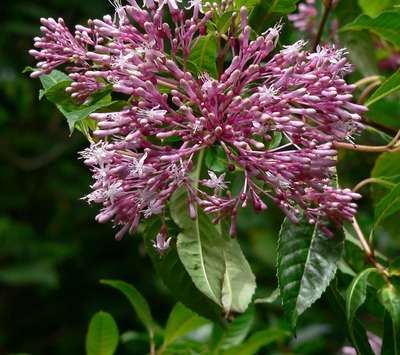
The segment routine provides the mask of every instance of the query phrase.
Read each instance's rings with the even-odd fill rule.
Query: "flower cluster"
[[[129,0],[129,5],[123,6],[115,0],[116,16],[107,15],[101,20],[90,20],[87,27],[78,25],[73,36],[62,20],[42,19],[45,38],[35,38],[35,49],[30,52],[40,62],[32,77],[49,73],[60,64],[73,63],[66,69],[73,81],[68,91],[82,103],[93,93],[111,84],[114,92],[126,94],[128,103],[121,111],[90,114],[97,123],[92,145],[81,154],[94,173],[93,192],[85,197],[88,202],[101,203],[104,207],[96,219],[101,223],[111,220],[122,227],[115,237],[120,240],[125,232],[134,233],[140,220],[159,214],[164,218],[170,196],[181,186],[186,188],[191,218],[197,219],[195,204],[209,214],[213,214],[215,224],[222,218],[231,218],[230,236],[236,235],[236,217],[239,208],[251,204],[255,212],[268,209],[265,200],[271,200],[297,225],[301,208],[310,223],[318,223],[328,235],[333,235],[320,221],[326,217],[340,227],[343,220],[352,220],[357,206],[351,201],[361,196],[335,186],[336,151],[331,143],[347,139],[356,131],[364,129],[359,115],[367,111],[365,107],[351,103],[354,85],[348,85],[342,77],[349,69],[344,51],[331,47],[321,47],[315,53],[304,50],[306,42],[299,41],[278,51],[276,47],[282,27],[280,23],[257,37],[248,25],[247,10],[243,7],[233,14],[229,27],[224,34],[208,30],[210,20],[233,8],[233,0],[222,1],[222,5],[206,4],[193,0],[187,11],[181,10],[175,0],[146,0],[142,8],[133,0]],[[215,57],[219,67],[215,73],[196,70],[196,58],[192,54],[203,39],[219,44]],[[207,168],[204,175],[199,167],[212,149],[222,153],[226,162],[226,170]],[[165,223],[153,246],[161,251],[169,247]],[[237,172],[244,177],[240,186],[228,180]],[[165,22],[168,7],[171,22]],[[228,64],[223,59],[229,54],[232,59]]]

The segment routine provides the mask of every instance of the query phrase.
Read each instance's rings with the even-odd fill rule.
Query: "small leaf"
[[[377,272],[377,268],[370,268],[363,271],[356,276],[351,283],[346,292],[346,316],[350,331],[352,328],[352,324],[355,314],[357,310],[364,302],[366,298],[367,284],[367,279],[371,272]]]
[[[86,338],[86,355],[112,355],[117,348],[119,340],[119,333],[117,325],[114,319],[109,313],[100,311],[93,316],[91,320]]]
[[[216,40],[214,36],[210,34],[206,36],[202,36],[195,46],[193,50],[188,54],[187,60],[192,62],[196,65],[200,72],[204,72],[205,71],[209,72],[210,76],[217,79],[216,57],[217,49],[217,44]]]
[[[230,323],[227,330],[223,329],[217,325],[214,325],[213,331],[211,337],[210,345],[210,349],[215,352],[226,349],[241,344],[247,336],[252,326],[254,321],[255,309],[253,305],[250,305],[246,311],[235,319],[234,321]]]
[[[167,322],[165,329],[165,333],[163,346],[167,346],[183,335],[204,325],[210,323],[210,321],[200,316],[184,306],[182,303],[178,302],[174,307],[169,316]]]
[[[350,23],[339,31],[345,31],[352,30],[350,31],[368,30],[384,38],[398,47],[400,47],[400,13],[396,11],[386,11],[381,13],[377,17],[372,18],[365,14],[363,14],[357,18],[354,22]]]
[[[154,335],[154,328],[153,321],[150,309],[148,304],[144,297],[131,285],[123,281],[115,280],[100,280],[101,283],[112,287],[122,292],[127,298],[133,307],[138,317],[149,333],[151,339]]]
[[[376,205],[374,216],[374,230],[378,225],[383,219],[388,217],[399,210],[400,210],[400,183],[391,189],[389,193]]]
[[[400,327],[396,326],[396,325],[389,312],[386,310],[384,320],[383,329],[382,346],[381,351],[381,355],[400,355]]]
[[[322,294],[334,276],[338,265],[343,246],[343,241],[344,237],[342,232],[331,226],[327,227],[336,234],[334,238],[329,238],[316,224],[310,225],[303,214],[300,219],[301,221],[301,226],[295,226],[286,218],[282,226],[279,239],[278,252],[278,277],[280,292],[285,312],[290,327],[294,332],[298,316],[314,303]]]
[[[222,351],[222,355],[252,355],[257,354],[262,347],[270,344],[289,335],[289,333],[283,330],[278,329],[274,330],[266,330],[258,331],[252,334],[248,340],[243,344],[233,347],[223,352]]]
[[[374,103],[388,96],[389,95],[400,91],[400,68],[399,70],[387,79],[374,93],[364,104],[368,107]]]
[[[367,336],[366,331],[356,316],[353,321],[352,328],[352,333],[350,333],[346,318],[346,311],[345,302],[340,292],[337,287],[337,280],[334,280],[327,289],[326,296],[330,307],[336,319],[338,324],[346,333],[353,346],[357,351],[357,355],[376,355],[372,350]],[[354,333],[354,337],[350,336]]]
[[[400,293],[393,285],[389,284],[383,287],[378,291],[377,296],[379,300],[386,309],[389,312],[397,327],[400,327]]]
[[[224,149],[219,145],[213,145],[206,148],[205,161],[207,167],[211,170],[218,173],[226,172],[228,168],[229,163]]]
[[[88,117],[91,113],[95,112],[97,109],[109,106],[115,103],[116,102],[101,102],[96,104],[69,112],[63,112],[63,113],[67,119],[68,124],[71,132],[73,131],[75,126],[78,122],[83,120]]]

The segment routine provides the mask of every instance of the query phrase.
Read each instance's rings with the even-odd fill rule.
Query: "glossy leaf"
[[[290,328],[294,331],[298,316],[313,304],[322,294],[334,276],[338,265],[343,246],[343,233],[329,225],[329,227],[335,234],[335,238],[329,238],[316,224],[310,225],[302,215],[300,226],[295,226],[286,218],[282,226],[279,239],[278,252],[278,278],[281,297]]]
[[[400,91],[400,68],[399,70],[387,79],[374,93],[364,104],[368,107],[374,103],[390,95]]]
[[[346,333],[352,345],[357,351],[357,355],[375,355],[371,348],[365,329],[357,318],[357,317],[354,318],[352,326],[352,331],[351,333],[347,324],[346,315],[346,310],[345,301],[337,287],[337,280],[334,280],[327,289],[326,296],[329,303],[330,308],[336,319],[338,324]],[[355,336],[351,336],[352,333]]]
[[[255,289],[255,278],[241,250],[237,240],[229,238],[229,228],[221,226],[221,222],[216,225],[212,224],[211,217],[195,206],[197,217],[195,221],[191,221],[186,189],[182,186],[173,195],[171,199],[171,216],[181,229],[177,243],[178,253],[181,260],[197,288],[218,305],[223,306],[225,317],[229,319],[233,315],[243,313],[250,302]]]
[[[375,51],[371,37],[367,31],[341,31],[339,35],[341,46],[346,46],[349,52],[348,56],[350,60],[363,75],[366,76],[374,75],[378,74],[378,68],[375,56]],[[345,1],[339,1],[335,9],[335,14],[338,20],[340,27],[343,27],[357,18],[362,12],[358,4],[357,0],[347,0]]]
[[[209,147],[208,147],[206,151],[205,158],[206,167],[213,171],[219,173],[226,172],[229,164],[224,149],[220,146],[213,145]]]
[[[165,329],[164,341],[163,346],[167,346],[183,335],[200,327],[206,324],[210,323],[210,321],[200,316],[189,309],[182,304],[183,303],[178,302],[174,307],[169,316],[167,322]]]
[[[114,354],[117,348],[119,340],[119,333],[117,325],[114,319],[109,313],[100,311],[93,316],[91,320],[86,338],[86,355],[110,355]]]
[[[123,281],[115,280],[100,280],[101,283],[112,287],[122,292],[129,301],[133,307],[139,319],[145,327],[149,333],[151,339],[154,335],[154,327],[153,320],[149,306],[147,302],[143,296],[131,285]]]
[[[374,228],[376,228],[379,223],[384,219],[388,217],[399,210],[400,210],[400,183],[391,189],[389,193],[376,205],[374,216]]]
[[[194,63],[197,67],[200,72],[204,72],[205,71],[209,72],[210,76],[217,79],[217,73],[215,53],[217,53],[217,44],[214,36],[210,34],[200,38],[195,47],[190,53],[187,58],[187,60]]]
[[[392,284],[386,285],[378,291],[377,296],[382,304],[390,314],[396,325],[400,327],[400,293]]]
[[[367,286],[367,280],[369,275],[373,272],[377,272],[377,268],[368,268],[357,275],[353,280],[347,289],[346,294],[346,316],[348,324],[350,329],[352,329],[352,323],[357,310],[364,302],[366,298]]]
[[[171,242],[171,247],[166,251],[162,257],[158,255],[152,245],[157,235],[160,231],[162,226],[161,221],[158,216],[153,216],[145,221],[145,229],[143,235],[146,249],[156,270],[169,290],[175,297],[179,301],[192,310],[200,315],[217,323],[226,328],[225,320],[222,317],[222,306],[219,306],[197,289],[190,276],[179,258],[174,241]],[[173,222],[167,220],[168,232],[175,236],[179,233],[174,227]]]
[[[400,327],[396,326],[396,325],[389,312],[386,310],[383,326],[382,346],[381,351],[381,355],[400,355]]]
[[[384,38],[398,47],[400,47],[400,13],[396,11],[387,11],[380,13],[377,17],[372,18],[365,14],[363,14],[357,18],[354,22],[348,24],[348,25],[341,29],[341,31],[345,31],[352,30],[350,31],[368,30]]]
[[[279,329],[275,330],[265,330],[254,332],[245,343],[231,348],[223,352],[222,351],[222,355],[251,355],[258,354],[260,349],[264,346],[266,346],[289,335],[289,333]]]
[[[226,349],[241,344],[248,335],[254,321],[255,309],[253,305],[250,305],[246,311],[235,319],[234,321],[230,323],[227,330],[223,329],[217,325],[214,325],[210,343],[210,349],[215,352]]]
[[[233,11],[229,11],[225,12],[218,18],[216,26],[217,27],[217,31],[221,34],[223,34],[227,32],[231,23],[232,15],[235,11],[231,10]]]

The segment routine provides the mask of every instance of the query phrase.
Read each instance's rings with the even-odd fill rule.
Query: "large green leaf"
[[[351,336],[354,337],[352,325],[354,317],[358,308],[364,303],[367,295],[367,280],[369,275],[373,272],[377,272],[377,268],[368,268],[357,275],[353,280],[349,286],[346,292],[346,316]]]
[[[159,216],[153,216],[145,221],[145,228],[143,234],[146,249],[151,259],[156,270],[169,290],[175,297],[187,307],[200,315],[213,321],[226,328],[226,323],[222,317],[222,306],[219,306],[197,289],[187,271],[179,258],[174,242],[171,242],[171,247],[165,251],[163,256],[159,257],[154,248],[152,240],[155,240],[158,233],[160,232],[162,224]],[[167,219],[168,232],[175,236],[179,233],[172,221]]]
[[[377,61],[375,57],[375,51],[371,37],[367,31],[343,31],[339,33],[341,45],[348,47],[349,57],[351,62],[356,65],[356,67],[364,76],[368,76],[378,74],[378,70]],[[362,12],[356,1],[358,0],[347,0],[345,1],[339,1],[335,10],[335,14],[339,22],[339,26],[342,27],[355,20]]]
[[[252,326],[254,321],[255,307],[251,304],[246,311],[235,319],[234,321],[230,323],[227,330],[222,329],[219,325],[214,325],[213,330],[211,337],[210,344],[210,350],[217,352],[217,351],[227,349],[233,346],[240,345],[244,341],[248,334]]]
[[[334,314],[338,324],[341,328],[347,335],[353,346],[357,351],[357,355],[375,355],[371,348],[366,332],[360,321],[355,317],[353,321],[352,328],[352,334],[355,334],[352,338],[349,328],[347,324],[346,315],[346,310],[345,301],[337,287],[337,280],[335,279],[329,286],[327,289],[326,296],[330,307],[333,314]]]
[[[400,327],[397,327],[389,312],[386,310],[384,320],[382,342],[381,355],[400,355]]]
[[[235,346],[223,352],[222,351],[222,355],[251,355],[258,354],[260,349],[264,346],[271,344],[273,342],[283,338],[289,335],[289,333],[285,331],[278,329],[266,330],[258,331],[252,334],[247,341],[243,344]]]
[[[374,228],[376,228],[382,220],[388,217],[399,210],[400,210],[400,183],[391,189],[389,193],[377,204],[375,208],[374,219]]]
[[[195,46],[193,50],[188,54],[187,60],[194,63],[201,72],[208,71],[211,77],[216,78],[218,77],[216,63],[217,43],[215,38],[211,33],[206,36],[202,36]]]
[[[167,346],[183,335],[204,325],[210,323],[210,321],[200,316],[189,309],[182,304],[183,303],[178,302],[174,307],[169,316],[166,324],[165,331],[163,347]]]
[[[115,280],[100,280],[101,283],[112,287],[122,292],[129,301],[133,307],[138,317],[149,333],[151,339],[154,335],[154,327],[153,320],[149,306],[147,302],[143,296],[131,285],[123,281]]]
[[[382,304],[390,314],[395,323],[397,327],[400,327],[400,293],[392,284],[386,285],[378,291],[377,296]]]
[[[300,226],[295,226],[286,218],[282,226],[280,233],[278,249],[278,278],[281,297],[290,328],[294,331],[298,316],[314,303],[322,294],[334,276],[338,265],[343,246],[344,235],[342,231],[338,230],[332,226],[327,227],[335,234],[335,238],[330,238],[315,224],[310,226],[303,214],[300,219],[302,223]]]
[[[384,98],[389,95],[400,91],[400,68],[399,70],[386,80],[374,93],[367,101],[364,105],[369,106],[378,101]]]
[[[173,195],[171,199],[171,213],[172,217],[181,230],[177,243],[178,253],[181,260],[197,288],[218,305],[223,306],[225,317],[228,318],[244,312],[250,302],[255,289],[255,278],[240,248],[238,241],[229,237],[229,227],[223,227],[220,222],[216,225],[212,224],[212,219],[195,205],[197,217],[193,222],[190,217],[186,188],[182,185]]]
[[[100,311],[93,316],[91,320],[86,338],[86,355],[113,355],[118,345],[119,339],[119,333],[117,325],[115,321],[111,315],[106,312]]]
[[[372,18],[365,14],[363,14],[357,18],[354,22],[348,24],[343,28],[339,31],[351,31],[368,30],[384,38],[398,47],[400,47],[400,12],[394,11],[386,11],[381,13],[377,17]]]

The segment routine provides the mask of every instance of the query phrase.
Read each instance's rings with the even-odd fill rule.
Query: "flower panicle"
[[[315,53],[304,50],[305,42],[301,40],[274,53],[282,27],[280,23],[253,39],[247,21],[247,11],[245,7],[240,10],[241,22],[231,25],[224,38],[226,49],[231,51],[232,61],[219,74],[208,72],[193,72],[188,59],[200,38],[206,34],[206,23],[214,14],[222,11],[220,7],[195,1],[189,7],[193,14],[191,18],[173,1],[145,1],[146,12],[131,0],[127,6],[115,1],[116,16],[105,15],[102,20],[90,20],[87,27],[77,25],[75,36],[70,33],[62,20],[42,20],[45,38],[35,38],[36,50],[30,51],[39,62],[33,77],[49,73],[60,64],[71,63],[66,68],[72,81],[68,91],[83,103],[92,94],[110,85],[113,91],[127,96],[127,104],[120,111],[90,114],[97,126],[93,133],[94,143],[82,153],[82,157],[94,174],[93,192],[84,198],[89,202],[101,203],[103,208],[96,218],[101,224],[110,220],[122,227],[115,238],[120,239],[125,232],[134,233],[140,221],[156,214],[163,214],[163,230],[153,246],[162,253],[170,246],[165,224],[165,212],[170,196],[181,186],[186,187],[191,219],[197,219],[195,203],[206,213],[213,214],[214,224],[222,218],[231,218],[230,236],[236,235],[236,216],[240,208],[251,205],[256,213],[267,210],[267,201],[274,201],[293,223],[299,223],[300,210],[304,210],[308,220],[325,228],[320,219],[330,219],[339,227],[344,220],[351,220],[356,212],[356,206],[352,201],[361,197],[347,189],[334,188],[335,168],[337,161],[333,142],[346,140],[355,133],[364,129],[360,116],[368,110],[363,106],[351,103],[355,86],[347,84],[343,77],[350,69],[344,50],[331,46],[319,47]],[[195,162],[213,147],[219,148],[228,163],[225,171],[208,169],[208,177],[191,173]],[[234,184],[229,181],[235,172],[244,176],[238,195],[233,193]],[[167,6],[171,14],[173,27],[162,19]],[[223,4],[225,9],[233,4],[229,1]]]

